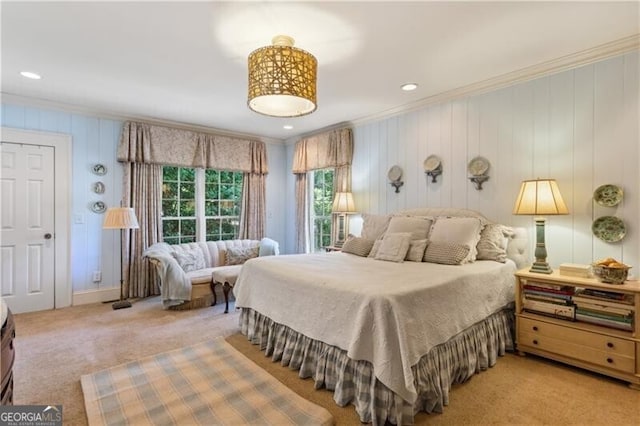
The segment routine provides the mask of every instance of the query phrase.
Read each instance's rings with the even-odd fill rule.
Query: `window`
[[[172,244],[211,240],[236,239],[238,234],[243,173],[235,172],[163,166],[162,207],[163,241]]]
[[[324,247],[331,245],[332,229],[332,214],[331,214],[334,192],[333,188],[334,172],[334,168],[318,170],[312,172],[313,176],[311,180],[313,183],[311,204],[313,207],[311,211],[312,234],[313,238],[312,245],[314,252],[322,251]]]

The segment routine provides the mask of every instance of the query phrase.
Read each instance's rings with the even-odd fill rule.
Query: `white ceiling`
[[[1,93],[50,101],[121,117],[162,120],[282,139],[340,123],[376,116],[438,94],[638,34],[639,30],[639,2],[285,2],[1,2],[2,30]],[[296,39],[296,46],[313,53],[318,59],[318,109],[310,115],[291,119],[267,117],[254,113],[246,106],[247,86],[246,58],[251,51],[268,44],[275,34],[286,34]],[[41,73],[43,80],[28,80],[18,74],[25,70]],[[414,92],[401,92],[400,84],[414,81],[421,86]],[[294,125],[294,130],[283,130],[284,123]]]

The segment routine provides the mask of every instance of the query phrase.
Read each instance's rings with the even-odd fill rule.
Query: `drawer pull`
[[[607,342],[607,347],[609,348],[613,348],[614,346],[615,345],[611,342]]]
[[[607,361],[610,365],[611,364],[615,361],[611,358],[607,358],[606,362]]]
[[[536,326],[534,326],[532,327],[533,331],[538,331],[538,327]]]
[[[538,341],[537,340],[533,340],[532,344],[533,343],[535,345],[539,344],[538,343]]]

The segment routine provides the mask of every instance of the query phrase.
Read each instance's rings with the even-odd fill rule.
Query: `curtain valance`
[[[195,167],[235,171],[258,174],[268,174],[265,144],[260,141],[242,139],[205,133],[128,121],[123,126],[117,157],[119,162],[127,162]]]
[[[304,173],[314,170],[333,167],[351,166],[353,155],[353,143],[352,130],[349,128],[343,128],[323,133],[299,140],[296,144],[295,148],[293,165],[292,170],[293,173]]]

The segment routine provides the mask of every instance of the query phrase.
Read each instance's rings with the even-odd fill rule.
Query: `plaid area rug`
[[[184,425],[188,424],[219,425],[330,425],[334,423],[331,415],[327,410],[304,399],[248,359],[221,338],[176,350],[155,355],[80,377],[89,425]]]

